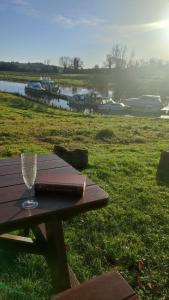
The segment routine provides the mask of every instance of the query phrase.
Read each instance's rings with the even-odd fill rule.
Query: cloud
[[[36,10],[28,1],[24,0],[1,0],[0,4],[0,8],[4,9],[9,10],[9,9],[14,10],[20,13],[25,15],[30,16],[36,17],[39,16],[39,11]]]
[[[62,14],[58,14],[54,16],[47,19],[54,24],[57,24],[68,29],[73,29],[81,27],[89,27],[95,29],[95,38],[101,42],[112,43],[112,39],[119,40],[119,41],[124,40],[128,40],[132,39],[136,37],[140,34],[152,31],[164,29],[168,27],[169,29],[169,21],[163,20],[153,22],[130,24],[114,24],[111,22],[96,16],[83,16],[73,17]]]
[[[22,6],[26,7],[24,6],[29,6],[28,2],[27,2],[24,0],[12,0],[9,2],[13,5],[20,6],[24,7]]]
[[[25,0],[1,0],[0,4],[1,3],[2,4],[7,6],[5,7],[12,7],[10,8],[15,7],[30,7],[30,4]]]
[[[160,30],[169,29],[169,21],[167,20],[161,20],[159,21],[146,23],[132,24],[128,24],[124,25],[118,24],[104,23],[102,27],[100,28],[99,29],[96,35],[96,39],[102,42],[109,43],[107,44],[112,43],[112,39],[119,40],[119,41],[124,40],[129,40],[134,39],[134,38],[139,36],[139,34],[151,32]]]
[[[100,25],[104,23],[104,20],[95,16],[83,16],[75,18],[70,17],[62,15],[57,15],[53,17],[52,16],[51,20],[53,23],[57,23],[65,27],[70,28],[76,27],[79,26],[84,26],[95,27]]]

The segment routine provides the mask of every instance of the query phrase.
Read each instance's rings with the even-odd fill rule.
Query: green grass
[[[61,85],[73,86],[78,87],[90,87],[88,75],[79,74],[51,74],[50,77],[54,80]],[[42,74],[38,74],[36,75],[33,73],[25,72],[14,72],[0,71],[0,80],[5,80],[19,82],[26,82],[29,80],[38,80]]]
[[[0,71],[0,80],[6,80],[20,82],[25,82],[29,80],[35,80],[40,78],[40,75],[36,75],[32,73],[16,72]]]
[[[118,270],[128,281],[143,299],[161,300],[168,299],[169,291],[169,279],[168,275],[169,257],[169,189],[166,185],[157,183],[156,173],[161,151],[169,148],[169,125],[168,120],[156,118],[140,118],[113,116],[86,115],[54,109],[40,104],[34,103],[17,96],[0,93],[0,154],[1,158],[18,155],[24,150],[33,150],[39,153],[48,153],[52,151],[54,144],[60,144],[67,147],[86,147],[89,151],[89,166],[84,172],[110,194],[109,204],[106,208],[86,213],[73,218],[64,224],[67,249],[70,264],[80,281],[84,281],[94,276],[110,270]],[[49,299],[51,285],[48,270],[45,262],[42,258],[29,255],[7,255],[1,251],[0,258],[0,291],[1,299]],[[103,129],[104,135],[97,134]],[[107,136],[106,132],[112,132]]]

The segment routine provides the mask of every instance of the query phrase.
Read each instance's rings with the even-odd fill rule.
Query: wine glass
[[[22,207],[26,209],[30,209],[35,208],[38,206],[38,202],[33,200],[32,197],[32,192],[34,184],[36,178],[37,170],[37,154],[35,153],[22,153],[21,156],[21,165],[22,173],[25,185],[26,185],[29,191],[30,197],[22,203]]]

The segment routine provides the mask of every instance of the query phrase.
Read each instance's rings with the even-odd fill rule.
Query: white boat
[[[100,112],[112,114],[125,114],[129,113],[129,106],[125,105],[126,104],[116,102],[112,100],[107,102],[106,102],[103,100],[102,104],[100,104],[98,105],[98,109]]]
[[[143,95],[141,96],[136,98],[132,98],[124,99],[123,102],[125,104],[131,107],[131,113],[150,114],[160,114],[160,112],[162,108],[162,104],[161,97],[158,95]]]
[[[28,81],[26,87],[25,85],[25,90],[28,92],[34,92],[53,93],[57,93],[59,91],[59,87],[60,86],[56,85],[55,81],[54,81],[49,78],[42,78],[41,76],[40,80],[32,80]]]
[[[40,82],[41,81],[36,81],[30,80],[32,81],[28,81],[26,87],[25,85],[25,90],[40,91],[44,91],[45,90],[42,86]]]
[[[42,89],[43,87],[46,91],[53,92],[57,92],[59,89],[59,85],[55,84],[57,83],[49,77],[41,77],[39,82],[41,83]]]

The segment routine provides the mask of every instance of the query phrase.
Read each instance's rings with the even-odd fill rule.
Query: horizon
[[[169,60],[169,0],[149,0],[149,2],[142,0],[126,0],[124,4],[122,0],[105,0],[104,3],[100,0],[94,0],[91,5],[91,1],[72,0],[67,3],[66,0],[58,1],[51,0],[48,4],[45,0],[33,2],[33,0],[1,0],[0,5],[1,26],[0,33],[0,37],[2,42],[0,61],[12,61],[24,63],[30,62],[33,63],[38,62],[43,63],[47,60],[51,60],[49,64],[59,66],[59,58],[62,56],[75,57],[80,57],[84,63],[84,68],[92,68],[96,64],[103,67],[107,54],[111,52],[112,46],[116,43],[127,46],[129,53],[134,51],[135,55],[135,59],[143,59],[147,60],[151,58],[161,59],[165,61]]]

